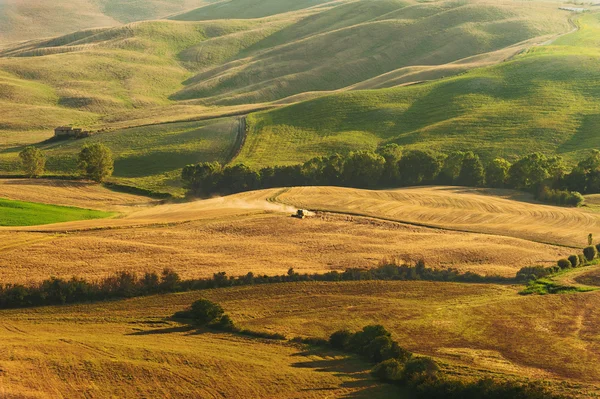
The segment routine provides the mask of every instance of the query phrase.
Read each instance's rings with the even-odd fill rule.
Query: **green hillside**
[[[212,4],[208,4],[202,7],[180,14],[171,17],[170,19],[184,21],[195,21],[221,19],[241,18],[245,19],[260,18],[293,11],[300,10],[331,2],[331,0],[223,0]],[[349,1],[347,0],[342,0],[338,2]]]
[[[421,2],[411,0],[305,1],[280,1],[233,0],[192,5],[194,12],[176,15],[170,20],[137,22],[115,27],[88,29],[49,39],[34,40],[0,48],[0,164],[6,173],[17,173],[16,155],[26,144],[37,144],[48,151],[50,173],[67,173],[73,166],[73,156],[85,141],[105,141],[117,154],[116,181],[169,190],[169,184],[185,163],[206,160],[228,161],[223,155],[235,146],[237,129],[216,124],[219,144],[206,153],[194,134],[179,136],[177,146],[167,145],[155,137],[172,136],[171,125],[162,123],[234,115],[287,102],[322,96],[328,91],[383,87],[451,76],[484,65],[496,64],[536,43],[545,42],[570,29],[567,12],[558,10],[557,3],[509,1],[499,4],[485,0]],[[372,147],[388,141],[425,146],[418,137],[426,137],[434,147],[460,146],[476,133],[468,131],[459,138],[447,139],[448,126],[463,123],[451,111],[466,109],[477,99],[453,99],[453,93],[463,91],[462,78],[497,72],[484,71],[418,87],[369,93],[347,93],[248,118],[252,131],[239,160],[255,165],[298,162],[316,154]],[[79,142],[56,144],[39,144],[51,137],[54,127],[67,124],[96,130],[107,129],[113,132]],[[140,7],[140,1],[120,3],[97,0],[104,12],[123,22],[126,7]],[[126,128],[154,124],[149,138],[137,138],[148,133],[148,129],[133,130],[136,140],[127,139]],[[443,104],[444,113],[421,114],[423,107],[436,108]],[[189,2],[164,1],[162,5],[188,6]],[[433,102],[424,105],[427,90],[432,91]],[[0,19],[11,14],[0,10]],[[442,99],[455,102],[449,108]]]
[[[536,2],[536,7],[519,7],[517,2],[494,5],[484,2],[440,2],[422,4],[396,0],[380,1],[359,1],[341,5],[310,16],[275,33],[246,50],[243,62],[234,62],[204,71],[186,82],[186,88],[171,97],[176,100],[199,99],[204,103],[220,105],[270,101],[305,92],[340,89],[405,66],[416,65],[439,65],[510,46],[530,38],[569,31],[566,14],[553,5]]]
[[[299,162],[316,155],[360,149],[374,149],[380,144],[397,143],[406,148],[426,148],[446,151],[471,148],[486,157],[501,155],[509,158],[536,150],[560,154],[574,160],[588,149],[600,147],[600,136],[596,133],[600,122],[600,50],[597,45],[600,32],[600,14],[587,14],[578,21],[582,30],[564,36],[551,45],[536,47],[508,62],[491,67],[474,70],[460,76],[423,84],[385,90],[346,92],[301,103],[277,110],[251,115],[248,122],[252,129],[238,161],[255,166]]]
[[[103,143],[112,150],[115,160],[115,171],[110,181],[157,191],[179,193],[180,189],[179,175],[183,167],[192,163],[217,161],[227,163],[236,152],[240,130],[239,118],[226,118],[201,122],[185,122],[133,128],[101,133],[86,139],[41,143],[38,147],[43,150],[48,158],[46,168],[48,173],[62,175],[76,173],[77,155],[84,145],[99,142]],[[20,169],[18,154],[22,147],[17,147],[0,151],[0,169],[17,173]]]

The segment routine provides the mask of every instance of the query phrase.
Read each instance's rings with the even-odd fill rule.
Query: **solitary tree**
[[[114,163],[110,149],[102,144],[98,143],[84,146],[79,154],[79,161],[78,163],[79,169],[84,176],[97,182],[103,182],[107,177],[111,176],[114,170]]]
[[[45,167],[46,159],[42,151],[37,148],[32,146],[27,146],[24,150],[20,152],[19,156],[21,160],[24,169],[27,176],[31,178],[41,176],[44,172]]]

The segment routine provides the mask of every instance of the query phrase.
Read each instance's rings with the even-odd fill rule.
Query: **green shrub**
[[[412,359],[405,364],[403,375],[404,379],[408,381],[413,383],[417,383],[421,381],[432,380],[436,380],[440,369],[436,362],[432,359],[427,357],[423,357],[421,358],[416,358]]]
[[[345,329],[343,330],[339,330],[330,335],[329,342],[332,348],[340,350],[344,350],[348,345],[350,340],[353,335],[349,330]]]
[[[581,266],[585,265],[587,261],[584,255],[583,254],[579,254],[577,255],[579,258],[579,262],[580,266]]]
[[[203,326],[210,324],[218,324],[224,313],[223,309],[220,305],[205,299],[200,299],[192,304],[191,308],[188,310],[176,313],[173,317],[180,318],[184,318],[192,320],[196,325]]]
[[[371,374],[378,379],[382,381],[389,382],[395,382],[401,380],[403,375],[404,367],[405,366],[395,359],[388,359],[378,364],[372,369]]]
[[[565,258],[558,260],[557,265],[562,269],[567,269],[572,267],[572,266],[571,262],[567,259],[563,259]]]
[[[595,246],[587,246],[583,251],[583,253],[587,261],[591,261],[595,259],[597,257],[598,253],[598,252]]]
[[[580,260],[578,256],[576,255],[570,255],[568,259],[571,264],[572,267],[574,268],[579,266],[580,264]]]
[[[229,315],[224,314],[219,320],[219,321],[212,326],[213,327],[222,331],[228,331],[232,332],[237,330],[232,320],[229,316]]]
[[[596,244],[598,245],[595,245],[597,252],[600,253],[600,244]]]

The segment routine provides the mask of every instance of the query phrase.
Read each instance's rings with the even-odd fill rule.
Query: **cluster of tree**
[[[521,268],[516,275],[516,281],[521,282],[527,282],[544,278],[555,274],[563,270],[590,265],[595,259],[597,259],[600,252],[600,244],[592,245],[584,248],[582,254],[573,254],[566,258],[559,259],[555,265],[547,267],[539,266],[530,266]]]
[[[409,186],[431,184],[460,185],[476,187],[513,188],[532,192],[541,200],[562,205],[578,206],[584,202],[581,193],[600,193],[600,151],[596,150],[569,173],[563,160],[558,156],[549,157],[537,152],[528,155],[512,163],[502,158],[497,158],[485,165],[474,152],[458,152],[443,154],[420,150],[402,151],[396,144],[384,146],[375,152],[367,151],[352,152],[345,156],[337,154],[327,157],[314,158],[300,165],[269,167],[256,171],[242,164],[224,167],[216,162],[187,165],[182,172],[182,178],[190,193],[197,196],[208,196],[214,194],[228,194],[255,189],[287,186],[330,185],[366,188]]]
[[[78,155],[78,171],[82,177],[98,182],[102,182],[107,178],[111,176],[114,170],[114,163],[112,153],[109,148],[102,144],[98,143],[86,145],[83,147]],[[26,175],[31,178],[40,177],[45,173],[46,156],[40,149],[32,146],[29,146],[22,150],[19,154],[23,169]]]
[[[222,307],[218,304],[206,299],[201,299],[194,302],[189,309],[177,312],[172,317],[177,320],[183,320],[196,327],[203,327],[221,331],[229,332],[257,338],[283,340],[287,339],[284,335],[277,333],[272,333],[243,329],[236,326],[231,318],[224,311]]]
[[[467,382],[445,376],[439,366],[433,359],[426,357],[416,357],[409,351],[401,347],[391,338],[391,334],[382,325],[370,325],[357,332],[342,330],[335,332],[331,335],[328,342],[331,347],[338,350],[360,355],[369,362],[375,364],[372,370],[372,374],[381,381],[398,385],[410,389],[414,397],[433,399],[437,398],[452,399],[488,398],[495,399],[513,398],[518,399],[557,399],[566,397],[555,395],[546,390],[542,385],[533,383],[523,384],[515,382],[500,382],[490,379]]]

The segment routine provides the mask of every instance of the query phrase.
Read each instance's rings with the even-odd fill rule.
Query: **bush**
[[[41,176],[44,172],[46,162],[46,158],[42,151],[37,148],[32,146],[29,146],[19,153],[22,165],[26,175],[31,178]]]
[[[345,329],[341,330],[335,332],[330,336],[329,341],[330,346],[335,349],[342,350],[346,349],[353,334],[349,330]]]
[[[219,319],[219,321],[211,326],[212,327],[222,331],[228,331],[232,332],[237,330],[232,320],[229,316],[225,314]]]
[[[597,257],[598,253],[598,252],[595,246],[587,246],[583,251],[583,253],[587,261],[591,261],[595,259]]]
[[[580,266],[586,265],[587,261],[584,255],[582,254],[578,254],[579,262]]]
[[[579,266],[580,264],[580,260],[578,256],[576,255],[570,255],[568,259],[571,264],[572,267],[575,268]]]
[[[414,384],[422,381],[429,380],[436,380],[440,369],[436,362],[433,359],[426,357],[410,359],[406,364],[404,368],[403,376],[405,380],[410,382]]]
[[[382,381],[389,382],[394,382],[399,381],[403,378],[404,365],[395,359],[388,359],[378,364],[372,369],[371,374],[378,379]]]
[[[559,259],[557,263],[558,267],[559,267],[562,269],[567,269],[572,267],[572,264],[569,259]]]
[[[178,312],[173,317],[180,318],[184,318],[192,320],[197,326],[205,326],[211,324],[217,324],[225,312],[220,305],[205,299],[201,299],[194,302],[189,310]]]

